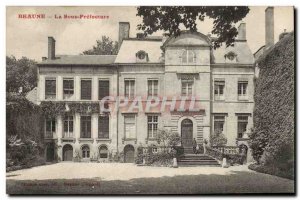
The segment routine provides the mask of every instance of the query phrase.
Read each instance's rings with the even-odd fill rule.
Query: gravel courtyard
[[[61,163],[36,167],[7,173],[7,193],[12,194],[32,194],[36,193],[43,194],[136,194],[166,194],[175,193],[184,194],[235,193],[294,193],[294,181],[270,175],[255,172],[248,169],[246,165],[226,168],[216,167],[189,167],[171,168],[143,166],[137,166],[133,164],[123,163],[71,163],[63,162]]]

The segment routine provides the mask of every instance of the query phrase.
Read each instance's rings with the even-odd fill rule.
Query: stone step
[[[190,161],[197,160],[195,161],[209,160],[215,160],[215,159],[207,157],[202,157],[204,158],[180,158],[180,161],[184,161],[182,160],[186,161]]]
[[[205,162],[178,162],[178,164],[179,166],[186,165],[200,166],[207,165],[222,166],[217,162],[213,162],[211,161],[207,162],[209,161]]]
[[[221,166],[216,159],[213,158],[207,155],[201,154],[184,154],[183,156],[178,159],[178,165],[181,166]]]
[[[218,162],[216,160],[212,159],[180,159],[180,162],[200,162],[198,163],[203,162],[207,162],[211,161],[214,162]]]

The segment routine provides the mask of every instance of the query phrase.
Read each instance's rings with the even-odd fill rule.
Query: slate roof
[[[131,39],[127,39],[129,40],[123,40],[123,41],[115,62],[116,63],[136,63],[136,53],[141,50],[145,51],[148,55],[148,59],[149,59],[147,63],[158,63],[160,62],[160,58],[162,54],[162,51],[160,47],[162,46],[162,40],[149,40],[145,39],[143,40],[135,39],[137,40]]]
[[[117,56],[115,55],[58,55],[57,54],[56,59],[52,60],[48,59],[41,62],[40,65],[106,65],[113,64]]]
[[[252,64],[255,62],[254,57],[246,41],[236,41],[234,46],[233,47],[231,46],[226,48],[226,45],[224,44],[220,47],[215,50],[214,49],[212,50],[213,54],[213,59],[212,59],[214,64],[221,64],[226,63],[224,55],[231,51],[232,51],[237,54],[237,63],[240,64]]]

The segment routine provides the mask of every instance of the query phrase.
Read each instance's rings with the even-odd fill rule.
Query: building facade
[[[43,104],[49,103],[63,105],[55,116],[45,119],[45,142],[47,146],[46,155],[48,162],[56,157],[61,161],[71,161],[75,159],[88,160],[95,159],[104,161],[116,155],[121,155],[125,162],[133,162],[138,146],[158,145],[156,138],[159,130],[166,130],[177,133],[182,137],[181,145],[186,149],[191,148],[194,137],[201,146],[205,140],[209,143],[211,135],[222,132],[227,137],[227,146],[238,146],[242,144],[247,144],[247,136],[253,125],[252,114],[253,110],[254,74],[254,58],[248,46],[246,38],[246,23],[241,23],[239,27],[239,34],[234,45],[226,48],[224,45],[217,49],[213,49],[211,43],[215,39],[210,36],[199,33],[183,32],[177,37],[145,37],[139,33],[135,38],[130,37],[130,24],[126,22],[119,22],[119,50],[118,55],[78,55],[72,56],[55,54],[55,41],[53,37],[48,37],[48,57],[38,64],[38,103]],[[100,102],[107,96],[111,97],[99,107]]]

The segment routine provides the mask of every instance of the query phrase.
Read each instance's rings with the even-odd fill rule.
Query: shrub
[[[181,146],[175,146],[173,147],[175,151],[175,155],[177,159],[178,158],[184,154],[184,148]]]
[[[217,131],[212,135],[211,140],[211,145],[214,146],[225,146],[227,143],[227,139],[225,135],[220,132],[222,131]]]
[[[178,133],[175,133],[165,129],[163,129],[158,131],[157,141],[158,143],[163,145],[164,149],[166,149],[168,147],[172,147],[176,146],[181,143],[181,138]]]
[[[158,152],[160,153],[151,154],[153,155],[148,154],[148,158],[146,159],[146,163],[151,165],[160,166],[168,166],[172,165],[173,155],[171,153],[165,152]]]
[[[237,164],[241,165],[244,164],[244,163],[246,159],[246,155],[244,154],[234,154],[222,153],[222,152],[215,149],[213,149],[209,147],[207,147],[207,151],[206,149],[207,154],[216,159],[222,162],[223,158],[226,158],[228,163],[231,165]]]

